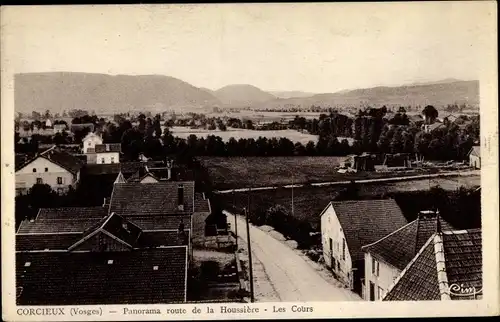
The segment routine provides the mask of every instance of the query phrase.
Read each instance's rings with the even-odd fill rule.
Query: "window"
[[[332,258],[332,266],[333,270],[336,270],[337,266],[337,262],[335,258],[333,256]]]
[[[114,163],[114,157],[111,157],[111,163]]]
[[[375,276],[379,276],[379,263],[376,259],[372,257],[372,274]]]
[[[110,265],[113,264],[113,260],[108,260],[108,262],[106,262]]]
[[[33,172],[36,173],[37,172],[35,167],[34,169],[33,167]]]
[[[340,265],[340,261],[337,261],[337,271],[341,272],[339,271],[341,271]]]
[[[154,271],[158,270],[158,266],[153,266],[153,270],[156,270]]]
[[[88,145],[89,146],[91,146],[91,142],[89,140]]]
[[[37,178],[36,180],[36,184],[43,184],[43,179],[41,178]]]
[[[31,262],[25,262],[25,265],[23,266],[27,267],[31,266]]]
[[[105,162],[105,158],[101,158],[101,163],[104,164]]]
[[[382,300],[382,299],[384,295],[384,290],[380,287],[378,287],[378,300]]]
[[[46,172],[48,172],[48,168],[46,166],[45,171]]]
[[[57,177],[57,184],[63,184],[63,178],[61,177]]]

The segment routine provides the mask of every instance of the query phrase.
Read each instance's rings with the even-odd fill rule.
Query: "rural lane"
[[[469,170],[467,171],[456,171],[443,173],[433,174],[418,175],[412,176],[392,177],[386,178],[364,179],[354,180],[357,184],[372,183],[385,183],[416,180],[431,178],[438,178],[468,176],[480,176],[480,170]],[[266,187],[249,187],[243,188],[214,191],[215,193],[222,194],[230,193],[235,192],[243,192],[251,190],[253,191],[268,190],[273,190],[279,188],[275,186],[268,186]],[[322,182],[308,184],[311,186],[320,186],[343,185],[349,184],[352,180],[346,180],[342,181]],[[299,188],[305,186],[305,184],[296,184],[292,185],[284,185],[283,188]]]
[[[253,225],[250,225],[250,235],[253,260],[253,264],[257,260],[261,263],[269,280],[274,290],[278,295],[281,301],[295,302],[310,301],[358,301],[362,299],[359,296],[349,290],[338,286],[322,277],[311,264],[308,263],[291,248]],[[238,236],[247,243],[247,239],[246,224],[244,218],[237,216]],[[225,211],[232,230],[234,230],[235,224],[235,216]],[[259,294],[259,290],[255,289],[255,294]],[[258,282],[254,286],[258,288]],[[259,300],[256,295],[256,300]]]

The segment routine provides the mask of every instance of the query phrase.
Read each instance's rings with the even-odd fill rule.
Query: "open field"
[[[192,129],[188,127],[173,126],[170,130],[174,136],[186,139],[192,134],[196,135],[198,137],[206,137],[209,135],[213,135],[221,137],[223,141],[227,142],[232,136],[237,140],[241,138],[247,139],[252,138],[256,140],[260,137],[273,138],[273,137],[278,138],[285,137],[294,142],[300,142],[305,145],[310,141],[316,142],[319,136],[299,132],[295,130],[262,131],[256,130],[239,129],[233,128],[228,128],[227,131],[199,129]]]
[[[215,190],[223,190],[254,187],[280,186],[294,184],[358,180],[412,176],[439,173],[437,169],[417,169],[408,171],[388,172],[384,173],[378,172],[338,173],[339,164],[347,157],[199,157],[200,161],[207,170]]]
[[[358,196],[365,197],[380,196],[389,193],[418,191],[427,190],[432,187],[439,186],[446,190],[455,190],[462,186],[471,188],[472,187],[480,186],[480,176],[470,176],[466,177],[461,177],[439,178],[398,182],[382,184],[362,184],[358,185]],[[332,186],[320,187],[306,186],[293,189],[293,214],[296,218],[307,220],[317,230],[320,223],[320,219],[319,215],[329,202],[333,200],[347,186]],[[271,190],[229,193],[217,196],[217,201],[221,203],[222,209],[235,210],[239,211],[244,207],[249,207],[250,211],[254,211],[257,209],[267,209],[274,205],[279,204],[285,207],[292,214],[292,189],[288,188],[279,188]]]

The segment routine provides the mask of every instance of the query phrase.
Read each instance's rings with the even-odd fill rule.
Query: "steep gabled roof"
[[[482,238],[480,229],[456,231],[445,231],[433,234],[396,280],[383,299],[385,301],[441,300],[446,299],[456,300],[469,299],[482,295]],[[459,289],[469,289],[468,293],[461,295]],[[475,294],[470,292],[473,287]]]
[[[114,185],[110,203],[109,211],[125,216],[138,215],[147,215],[186,214],[193,213],[194,203],[194,182],[190,181],[179,182],[169,181],[170,182],[146,183],[118,183]],[[178,186],[182,186],[184,190],[184,195],[183,209],[179,209],[178,204]]]
[[[361,200],[333,201],[331,203],[342,227],[351,256],[353,261],[363,260],[364,255],[360,247],[374,242],[402,227],[408,223],[394,199],[380,199],[378,200]]]
[[[116,304],[142,304],[181,303],[186,301],[187,260],[188,254],[186,246],[135,250],[120,252],[95,253],[91,252],[32,252],[16,253],[16,279],[18,287],[16,296],[18,305],[93,305]]]
[[[362,247],[363,251],[368,252],[374,257],[402,271],[427,241],[437,230],[437,221],[439,216],[440,224],[443,230],[449,230],[454,229],[438,215],[420,215],[417,219],[375,242],[371,244]]]
[[[110,215],[103,218],[85,231],[84,232],[82,237],[70,247],[67,249],[72,250],[84,243],[93,236],[101,232],[110,236],[114,239],[132,249],[136,244],[142,231],[138,226],[118,215],[112,212]]]
[[[18,171],[37,159],[41,157],[47,160],[60,166],[68,171],[73,174],[75,174],[84,166],[84,162],[78,158],[66,152],[58,150],[55,146],[35,156],[31,159],[22,164],[19,164],[15,171]]]

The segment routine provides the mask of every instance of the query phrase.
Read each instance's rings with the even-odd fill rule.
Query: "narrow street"
[[[250,232],[252,252],[254,267],[254,281],[256,301],[259,301],[259,294],[270,294],[273,299],[286,302],[299,301],[351,301],[362,300],[359,296],[347,289],[337,286],[332,282],[322,277],[315,268],[300,256],[294,250],[283,243],[275,239],[267,233],[250,224]],[[246,243],[247,237],[245,220],[239,216],[237,218],[238,236]],[[232,231],[235,226],[234,219],[234,215],[227,215],[228,221],[231,225]],[[265,287],[265,290],[261,290],[260,287]]]

